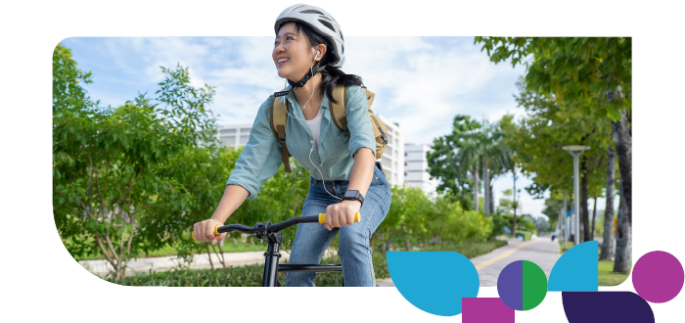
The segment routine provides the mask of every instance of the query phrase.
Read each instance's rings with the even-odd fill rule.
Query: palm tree
[[[459,164],[471,170],[474,178],[474,187],[475,209],[479,211],[478,193],[479,195],[479,170],[482,166],[482,179],[484,184],[485,204],[485,215],[489,214],[494,205],[490,188],[490,179],[509,171],[514,167],[511,158],[512,151],[504,141],[503,133],[499,124],[495,124],[491,125],[484,121],[481,127],[464,133],[461,139],[461,143],[458,155]]]
[[[459,165],[465,169],[469,169],[472,173],[474,182],[473,186],[474,196],[474,208],[477,212],[479,209],[479,167],[482,163],[483,156],[485,151],[485,147],[483,143],[481,131],[472,131],[460,140],[461,144],[458,153],[458,159]]]
[[[490,186],[490,181],[499,175],[504,174],[511,170],[514,166],[512,159],[511,160],[512,151],[509,146],[505,143],[503,133],[498,123],[493,125],[486,127],[484,133],[484,147],[483,179],[486,192],[486,202],[487,206],[486,211],[486,215],[494,211],[494,203],[492,197]]]

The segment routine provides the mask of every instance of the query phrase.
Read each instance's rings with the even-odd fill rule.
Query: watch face
[[[344,195],[344,197],[349,198],[353,198],[357,196],[357,191],[353,191],[355,190],[351,191],[346,191]]]

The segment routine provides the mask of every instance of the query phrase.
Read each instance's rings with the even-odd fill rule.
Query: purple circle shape
[[[663,303],[669,301],[677,296],[680,292],[683,286],[685,279],[685,274],[682,265],[675,256],[663,251],[653,251],[642,256],[636,263],[633,269],[632,276],[633,285],[638,295],[647,301],[654,303]]]
[[[523,309],[523,261],[519,260],[520,261],[515,261],[507,265],[500,273],[498,277],[497,284],[498,293],[503,303],[512,309],[522,311]]]

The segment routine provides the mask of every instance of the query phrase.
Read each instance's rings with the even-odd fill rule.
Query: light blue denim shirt
[[[324,93],[321,108],[322,116],[318,147],[312,143],[313,136],[293,92],[286,96],[291,116],[287,115],[286,136],[286,143],[290,154],[304,167],[309,170],[312,177],[321,180],[321,176],[314,165],[320,170],[325,180],[349,180],[354,162],[353,155],[361,148],[370,148],[376,156],[376,144],[368,111],[368,104],[366,94],[360,86],[349,86],[347,93],[346,115],[350,137],[336,127],[331,119],[328,96]],[[274,97],[272,94],[260,107],[252,127],[249,139],[236,163],[227,183],[241,186],[249,192],[248,199],[252,200],[256,198],[263,183],[275,174],[282,163],[282,146],[273,133],[270,126],[270,106]],[[315,146],[312,152],[310,161],[310,149]]]

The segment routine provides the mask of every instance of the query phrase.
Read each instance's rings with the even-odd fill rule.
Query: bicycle
[[[239,232],[247,234],[253,234],[256,238],[265,240],[269,243],[265,255],[265,259],[263,279],[262,287],[280,287],[282,286],[277,276],[278,272],[315,272],[319,273],[334,272],[342,272],[342,264],[279,264],[278,262],[281,255],[279,251],[282,244],[282,234],[280,231],[300,223],[325,223],[325,213],[321,213],[317,216],[304,216],[290,219],[279,223],[273,224],[267,221],[263,224],[259,222],[253,227],[246,226],[241,224],[234,224],[221,226],[217,224],[214,228],[214,235],[217,236],[223,233]],[[356,212],[353,222],[360,222],[360,213]],[[193,232],[192,238],[196,240]],[[344,279],[342,284],[344,287]]]

